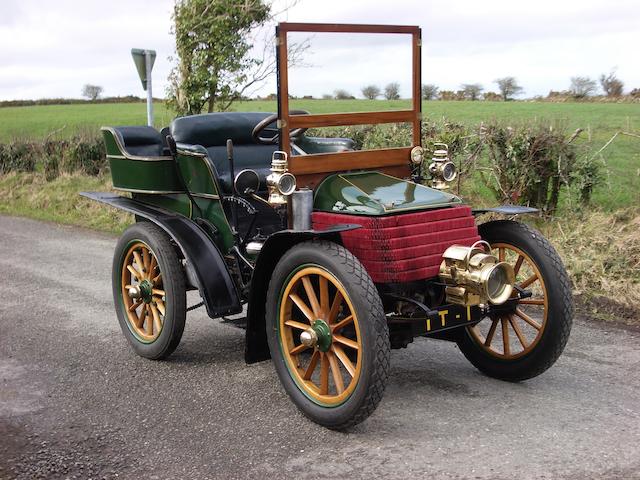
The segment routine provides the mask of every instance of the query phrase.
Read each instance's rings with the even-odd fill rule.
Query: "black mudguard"
[[[203,300],[209,316],[213,318],[241,312],[242,308],[239,294],[220,251],[213,241],[209,238],[202,228],[190,219],[182,215],[128,198],[114,194],[101,192],[80,192],[82,196],[134,214],[154,223],[163,229],[176,243],[195,273],[198,289]]]
[[[346,224],[340,224],[325,230],[284,230],[275,233],[268,238],[263,246],[256,262],[252,278],[248,304],[245,350],[245,361],[250,364],[270,359],[270,354],[267,341],[265,320],[266,310],[266,297],[271,275],[281,257],[285,252],[296,244],[316,238],[320,238],[336,242],[341,244],[340,232],[360,228],[360,225]]]
[[[475,216],[476,215],[489,212],[498,213],[506,215],[515,215],[536,213],[539,212],[539,209],[531,207],[526,206],[514,205],[502,205],[497,207],[487,208],[473,209],[472,212]]]

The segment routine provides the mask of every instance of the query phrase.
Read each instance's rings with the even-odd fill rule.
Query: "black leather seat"
[[[156,157],[166,155],[162,135],[158,131],[151,127],[147,126],[126,126],[122,127],[112,127],[125,149],[125,153],[135,156],[146,157]]]
[[[230,171],[226,146],[227,139],[232,139],[234,147],[234,164],[236,174],[244,169],[254,169],[258,174],[261,181],[261,190],[266,190],[266,177],[269,176],[272,153],[277,150],[277,145],[264,145],[255,143],[252,137],[252,131],[259,122],[272,114],[268,113],[221,112],[176,118],[170,126],[171,134],[177,143],[182,144],[203,146],[206,150],[216,169],[222,189],[227,194],[231,193],[233,180]]]

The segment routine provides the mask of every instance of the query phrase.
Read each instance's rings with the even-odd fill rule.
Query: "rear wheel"
[[[270,349],[276,370],[285,389],[300,410],[314,421],[329,428],[343,429],[361,422],[372,413],[381,399],[388,376],[390,348],[387,325],[380,298],[370,278],[358,260],[344,248],[333,243],[313,241],[300,244],[294,247],[283,256],[273,273],[267,297],[267,329]]]
[[[155,225],[147,222],[142,222],[129,227],[118,241],[114,254],[112,283],[115,308],[122,331],[136,353],[143,357],[151,359],[162,359],[171,354],[179,344],[184,328],[186,313],[186,292],[184,276],[180,261],[172,244],[165,232]]]
[[[516,284],[522,289],[531,291],[531,297],[519,300],[514,311],[490,315],[474,326],[467,328],[458,341],[459,347],[468,360],[480,370],[490,376],[504,380],[517,381],[534,377],[544,372],[557,360],[566,345],[572,324],[573,308],[569,278],[556,251],[540,233],[524,224],[512,221],[496,221],[479,225],[479,233],[491,246],[492,252],[499,260],[512,264],[516,277]]]

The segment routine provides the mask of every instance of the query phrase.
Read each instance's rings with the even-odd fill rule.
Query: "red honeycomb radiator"
[[[457,206],[447,208],[381,217],[370,217],[354,215],[317,212],[312,213],[313,229],[322,230],[336,224],[360,224],[362,228],[341,233],[343,243],[362,263],[375,283],[395,283],[426,279],[437,276],[444,251],[453,244],[469,246],[480,239],[474,217],[469,206]]]

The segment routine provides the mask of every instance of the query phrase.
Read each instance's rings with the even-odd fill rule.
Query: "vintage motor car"
[[[246,312],[245,360],[249,363],[271,359],[283,386],[295,405],[312,420],[331,429],[345,429],[366,419],[380,402],[388,379],[391,349],[407,347],[417,336],[455,342],[464,356],[478,369],[491,377],[516,382],[540,375],[558,359],[569,337],[573,312],[569,279],[557,252],[538,231],[512,218],[536,210],[516,205],[474,210],[446,188],[457,173],[444,144],[427,153],[421,145],[420,53],[421,33],[419,27],[282,23],[276,28],[278,64],[278,113],[222,113],[178,117],[162,131],[142,126],[102,128],[114,188],[127,193],[82,192],[84,196],[135,214],[135,222],[118,240],[113,261],[113,293],[116,313],[123,333],[136,354],[153,360],[168,357],[180,343],[188,310],[186,291],[197,290],[211,319]],[[366,33],[408,35],[412,45],[412,104],[410,109],[359,113],[318,114],[289,110],[287,42],[289,32]],[[307,136],[308,128],[390,123],[405,122],[412,125],[411,146],[358,151],[352,139]],[[504,218],[479,224],[475,218],[488,210]]]

